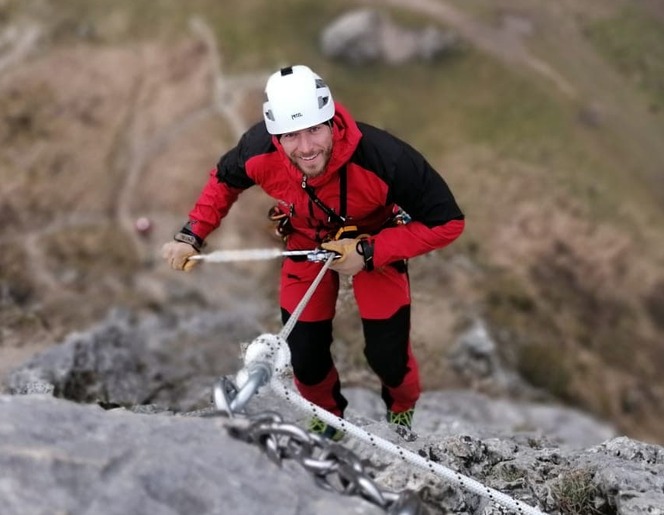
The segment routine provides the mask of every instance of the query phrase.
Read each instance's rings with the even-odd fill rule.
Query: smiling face
[[[326,122],[309,128],[294,132],[283,134],[280,138],[280,142],[286,154],[294,165],[305,175],[310,178],[316,177],[322,174],[325,170],[329,162],[331,156],[333,144],[333,132],[331,127]]]

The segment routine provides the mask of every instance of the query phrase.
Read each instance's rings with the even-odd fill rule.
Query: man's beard
[[[306,169],[300,166],[300,164],[297,158],[289,158],[293,164],[301,173],[309,178],[314,178],[319,176],[323,174],[327,168],[331,157],[332,149],[328,148],[322,151],[323,160],[322,164],[319,168],[311,170],[312,169]]]

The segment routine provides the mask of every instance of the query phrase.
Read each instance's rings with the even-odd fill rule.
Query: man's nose
[[[313,149],[314,147],[314,140],[312,136],[305,132],[300,134],[299,143],[299,150],[304,153]]]

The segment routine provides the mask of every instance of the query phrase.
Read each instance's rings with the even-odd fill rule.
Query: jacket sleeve
[[[229,151],[221,157],[216,168],[210,172],[210,177],[189,214],[189,220],[183,228],[182,232],[193,235],[201,245],[206,237],[220,225],[221,221],[227,214],[241,192],[253,185],[254,181],[247,175],[245,164],[249,156],[248,143],[252,135],[249,131],[241,139],[237,146]]]
[[[444,247],[459,237],[465,228],[464,216],[447,184],[437,171],[433,169],[422,155],[404,142],[400,142],[402,146],[401,151],[394,162],[393,168],[386,175],[388,187],[387,203],[395,203],[404,209],[413,219],[410,223],[381,231],[374,239],[374,265],[379,267],[398,260],[407,259]]]
[[[465,219],[455,219],[436,227],[430,228],[420,222],[413,221],[406,225],[385,229],[374,238],[374,263],[377,268],[399,260],[408,259],[447,246],[459,237],[465,228]]]
[[[226,183],[220,182],[217,176],[218,171],[215,169],[210,172],[210,177],[189,214],[189,220],[182,231],[194,235],[198,240],[201,245],[207,236],[220,225],[221,221],[228,213],[231,207],[243,190],[239,188],[232,187]]]

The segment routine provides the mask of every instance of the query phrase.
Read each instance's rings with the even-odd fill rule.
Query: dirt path
[[[203,67],[209,68],[212,82],[207,100],[192,109],[184,109],[176,119],[157,125],[149,115],[158,107],[154,89],[155,81],[146,80],[149,67],[146,61],[145,71],[133,76],[133,84],[129,84],[126,104],[117,107],[127,113],[116,128],[109,151],[111,155],[109,173],[118,178],[116,191],[112,194],[113,204],[106,213],[95,214],[56,212],[49,222],[20,234],[4,234],[2,244],[17,245],[24,249],[26,258],[25,264],[42,300],[64,288],[58,269],[53,268],[47,248],[48,236],[65,231],[115,223],[131,241],[140,260],[148,260],[155,251],[135,230],[136,211],[140,208],[141,182],[153,162],[184,134],[209,123],[210,118],[219,117],[230,127],[234,137],[238,137],[249,127],[241,113],[246,94],[263,87],[268,71],[233,75],[224,73],[218,44],[212,31],[201,19],[191,22],[191,35],[203,48]],[[35,353],[45,350],[53,341],[50,327],[45,327],[25,339],[19,330],[7,332],[4,342],[0,341],[0,383],[8,371],[29,359]],[[0,76],[21,67],[31,56],[43,28],[34,26],[24,32],[8,28],[0,32]],[[224,288],[210,288],[211,276],[217,281],[219,270],[204,271],[194,276],[181,277],[174,274],[169,280],[187,279],[189,287],[195,285],[202,291],[212,291],[211,295],[223,295],[228,290],[244,291],[239,274],[225,274],[223,280]],[[145,270],[149,281],[162,284],[160,277],[164,267]],[[150,214],[164,227],[170,225],[170,221],[162,220],[168,214],[156,212]],[[5,184],[0,195],[0,201],[11,194],[13,184]],[[259,303],[248,312],[260,315]]]
[[[210,27],[200,18],[196,18],[191,21],[192,30],[204,43],[209,53],[215,80],[214,97],[212,101],[212,108],[228,122],[232,129],[235,137],[239,139],[248,127],[241,114],[241,104],[244,93],[248,90],[261,89],[264,85],[269,72],[233,75],[226,75],[222,69],[222,60],[217,41]]]
[[[146,137],[140,122],[140,100],[148,95],[147,87],[140,76],[133,85],[126,116],[117,132],[111,165],[114,173],[122,177],[116,193],[112,216],[132,243],[141,260],[147,259],[149,250],[135,229],[136,214],[134,210],[139,183],[149,163],[165,150],[183,133],[215,116],[221,116],[238,139],[248,127],[241,114],[243,95],[247,92],[263,86],[268,71],[248,74],[226,75],[222,70],[221,58],[216,39],[212,31],[202,19],[193,19],[191,23],[192,34],[204,45],[214,80],[214,84],[208,104],[201,108],[187,113],[175,122],[160,128],[152,135]],[[19,237],[8,239],[24,246],[32,276],[40,286],[47,290],[58,289],[59,282],[47,265],[48,260],[41,242],[45,240],[43,236],[63,230],[93,223],[88,216],[85,220],[59,212],[47,227],[39,227]],[[28,31],[19,30],[15,27],[9,27],[0,34],[0,73],[21,64],[29,55],[42,31],[36,26],[30,26]]]
[[[199,17],[191,20],[191,32],[204,44],[214,79],[214,87],[209,103],[201,109],[188,113],[175,123],[162,128],[152,138],[142,138],[133,120],[129,120],[125,128],[127,135],[122,153],[128,155],[125,177],[118,195],[115,213],[116,219],[127,235],[131,238],[138,253],[145,254],[146,248],[133,227],[136,217],[131,208],[140,178],[148,163],[163,151],[181,134],[214,115],[220,115],[231,127],[235,136],[239,138],[248,127],[241,114],[241,103],[244,91],[261,87],[267,74],[258,73],[246,75],[227,76],[222,72],[221,58],[216,39],[210,27]]]

